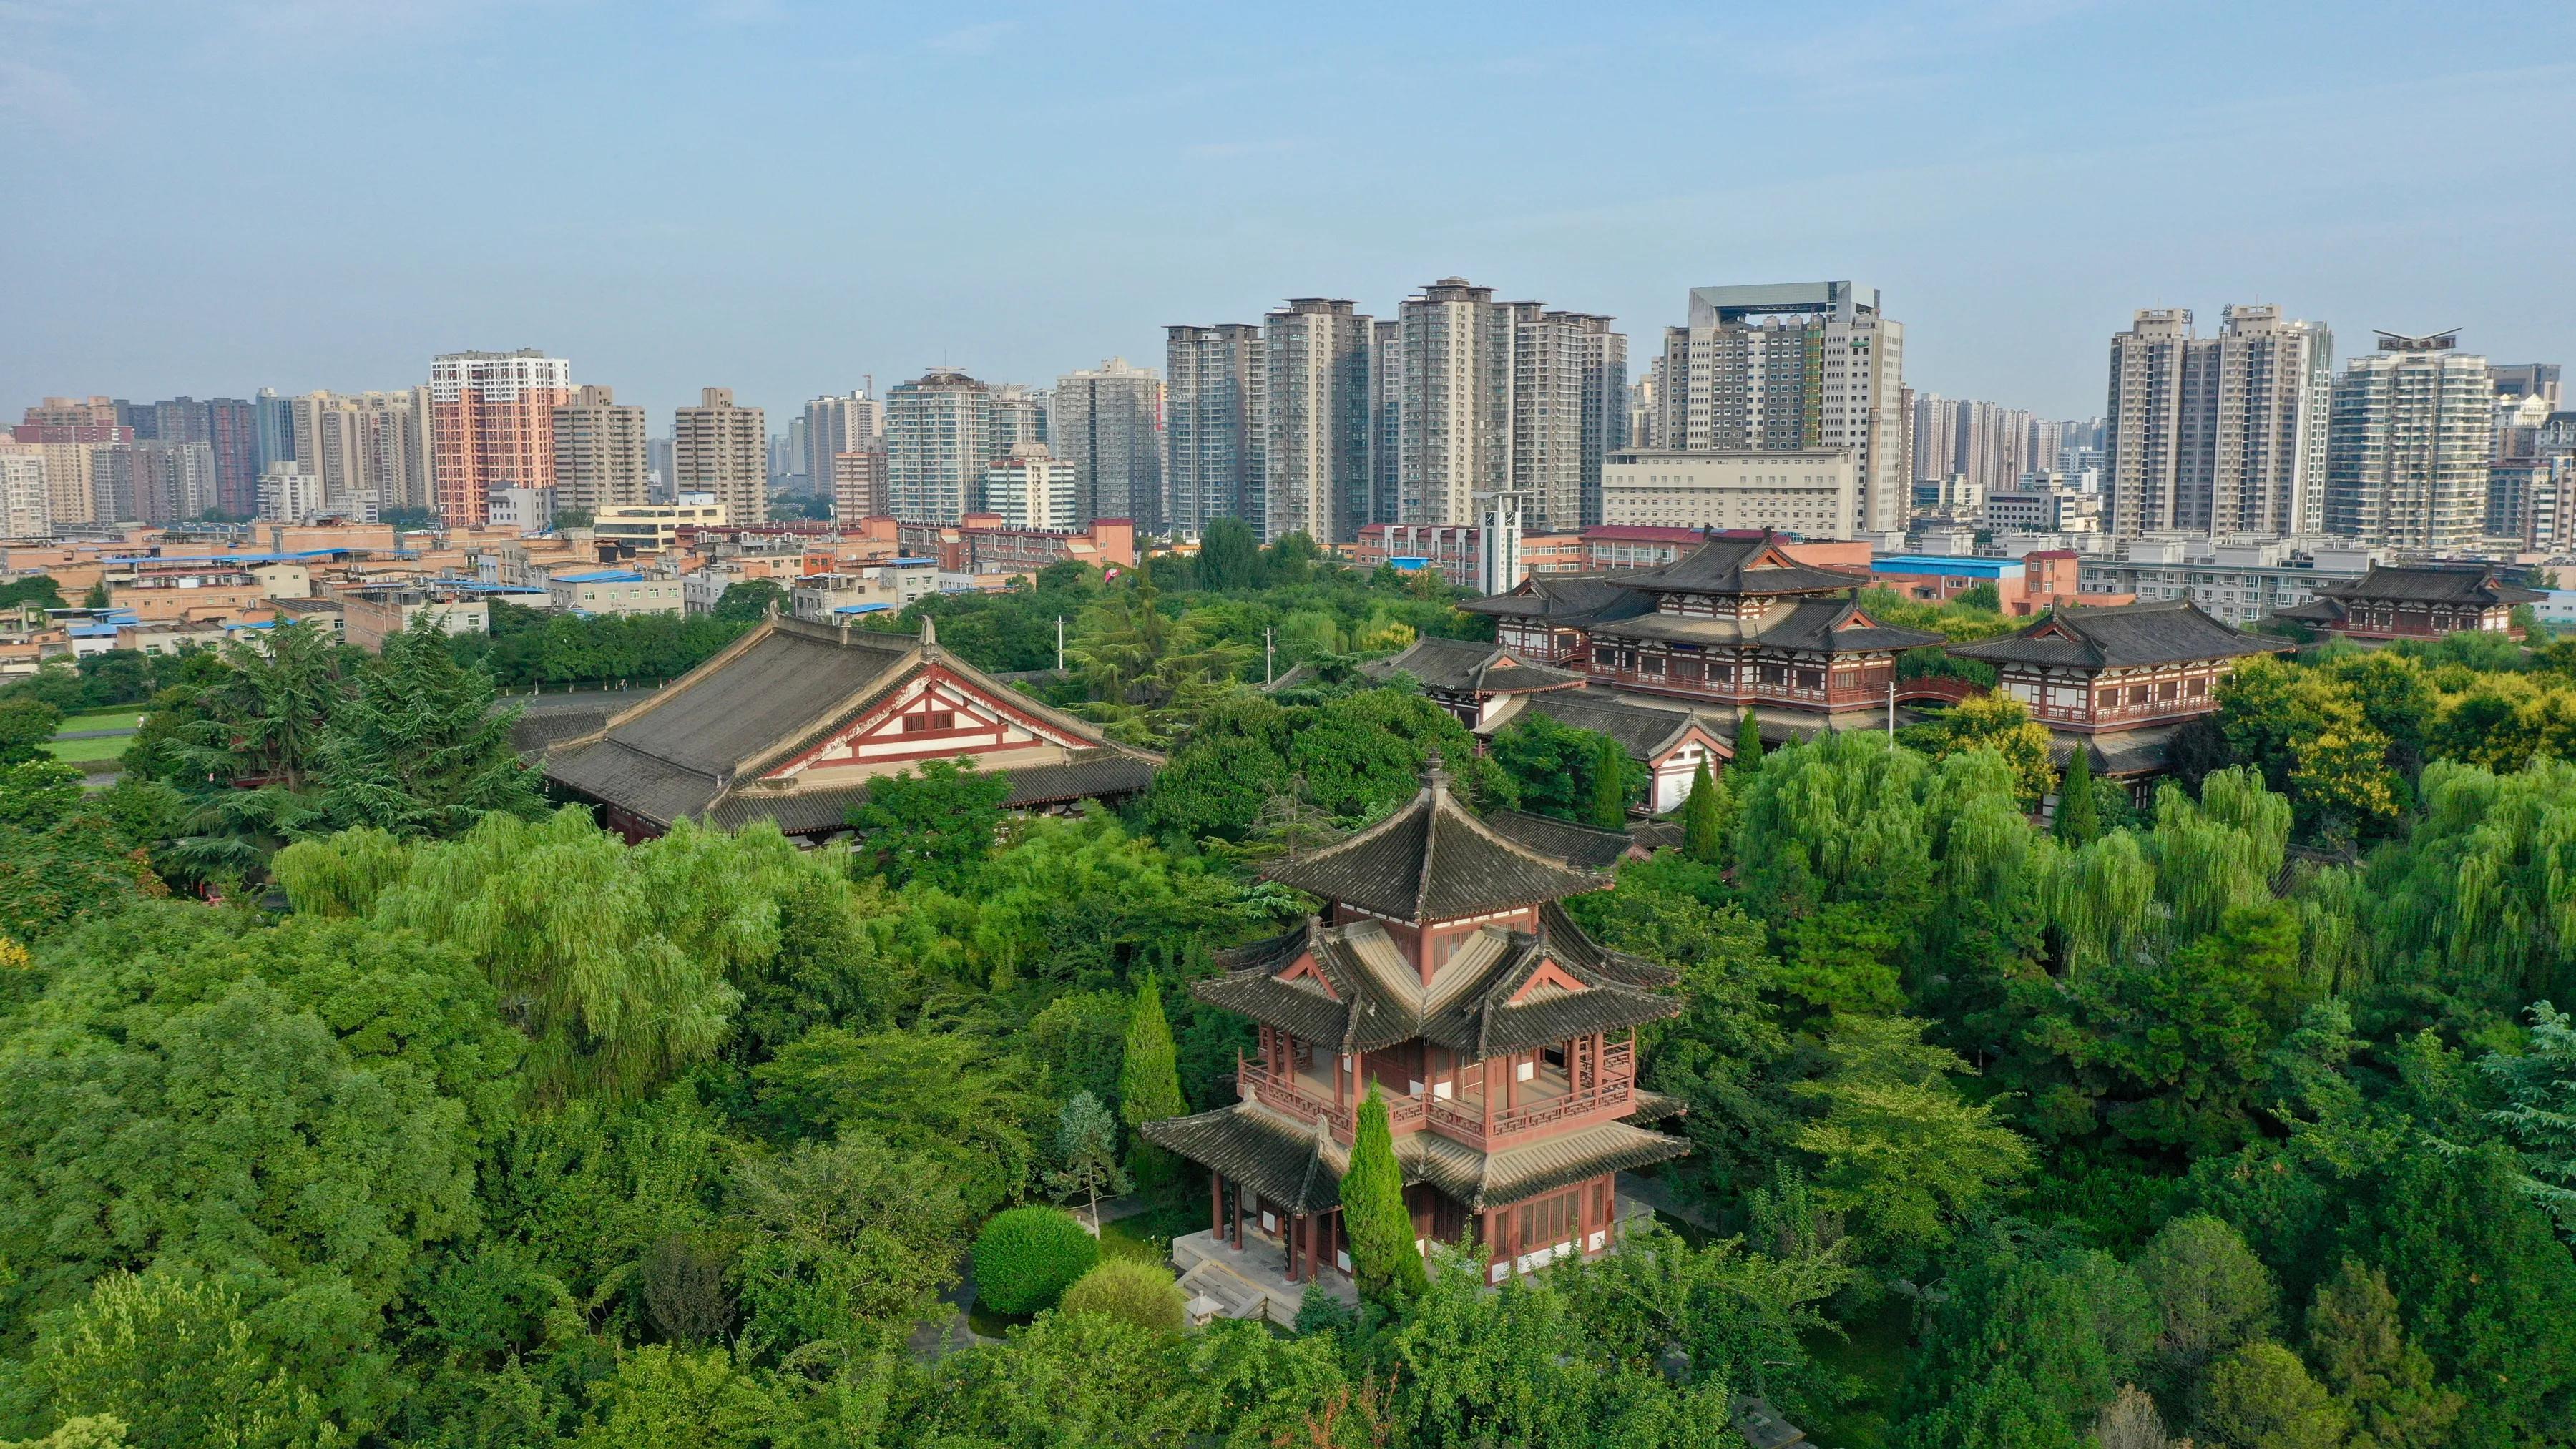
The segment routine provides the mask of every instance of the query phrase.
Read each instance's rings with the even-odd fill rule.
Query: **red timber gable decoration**
[[[1009,700],[979,688],[944,665],[934,664],[918,672],[843,728],[763,773],[762,779],[788,780],[809,769],[862,764],[890,764],[1047,746],[1076,749],[1092,743],[1049,724]]]
[[[1310,954],[1302,955],[1288,968],[1280,973],[1276,979],[1291,986],[1309,983],[1327,999],[1337,1001],[1342,999],[1326,974]]]
[[[1509,1000],[1508,1004],[1514,1005],[1566,995],[1578,994],[1591,988],[1570,974],[1552,958],[1541,962]]]

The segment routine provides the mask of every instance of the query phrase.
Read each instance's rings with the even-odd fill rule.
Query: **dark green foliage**
[[[792,601],[788,589],[773,579],[748,579],[728,585],[717,602],[714,615],[718,620],[735,623],[757,623],[773,613],[792,614]]]
[[[1199,587],[1214,591],[1256,589],[1261,583],[1262,567],[1258,542],[1250,526],[1238,518],[1227,517],[1210,520],[1203,534],[1196,563]]]
[[[2099,801],[2091,772],[2089,748],[2080,747],[2072,751],[2059,787],[2054,828],[2057,839],[2068,844],[2080,846],[2098,837],[2101,832]]]
[[[385,639],[381,656],[360,670],[355,691],[333,709],[319,751],[323,804],[337,826],[371,826],[403,837],[460,835],[491,810],[532,819],[546,808],[535,777],[509,739],[516,711],[494,713],[490,676],[454,663],[443,631],[427,618]]]
[[[976,1290],[979,1301],[998,1312],[1020,1314],[1052,1306],[1068,1287],[1092,1269],[1099,1257],[1098,1245],[1071,1214],[1056,1208],[1031,1206],[1010,1209],[993,1217],[977,1236],[973,1250]]]
[[[163,890],[137,842],[123,825],[103,812],[97,799],[84,795],[80,771],[48,759],[0,767],[0,936],[29,943],[83,917],[113,914],[131,901]]]
[[[2077,1445],[2079,1432],[2130,1378],[2153,1347],[2158,1327],[2155,1305],[2137,1275],[2105,1254],[2052,1242],[2022,1243],[1998,1236],[1951,1272],[1942,1301],[1931,1310],[1898,1406],[1907,1423],[1901,1443],[1916,1449],[1977,1449],[1995,1445]]]
[[[1722,834],[1727,804],[1704,759],[1696,769],[1692,785],[1682,810],[1684,833],[1683,853],[1691,859],[1704,864],[1718,864],[1722,851]]]
[[[22,696],[0,696],[0,768],[45,757],[43,746],[54,735],[63,717],[61,710],[39,698]]]
[[[1147,1123],[1179,1116],[1186,1110],[1180,1089],[1174,1040],[1164,1013],[1159,985],[1150,971],[1138,982],[1134,1006],[1125,1031],[1118,1084],[1119,1115],[1133,1135],[1129,1168],[1138,1181],[1155,1187],[1169,1180],[1176,1167],[1167,1154],[1144,1140],[1137,1130]]]
[[[1763,750],[1756,711],[1747,705],[1740,715],[1729,766],[1730,771],[1749,776],[1760,769],[1763,759]]]
[[[981,772],[972,762],[935,759],[923,762],[917,770],[872,779],[866,802],[851,812],[850,823],[860,834],[860,850],[877,872],[897,887],[916,880],[953,888],[990,854],[1011,786],[1006,776]]]
[[[1567,726],[1537,711],[1527,711],[1495,736],[1490,747],[1491,760],[1512,780],[1519,808],[1587,824],[1597,824],[1601,801],[1613,791],[1622,798],[1622,819],[1613,828],[1624,828],[1624,801],[1643,789],[1644,773],[1611,738],[1593,731]]]
[[[1422,1255],[1415,1246],[1416,1230],[1404,1202],[1402,1170],[1394,1155],[1386,1105],[1373,1082],[1359,1109],[1349,1161],[1338,1189],[1354,1276],[1364,1299],[1386,1305],[1399,1305],[1421,1294],[1426,1282]]]
[[[40,609],[65,608],[58,584],[47,574],[32,574],[0,584],[0,609],[12,609],[22,606],[32,606]]]
[[[1599,829],[1617,830],[1625,828],[1629,796],[1626,777],[1627,756],[1616,742],[1604,737],[1595,750],[1589,823]]]

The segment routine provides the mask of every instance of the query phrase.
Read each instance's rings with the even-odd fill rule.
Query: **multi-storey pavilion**
[[[1685,1153],[1686,1141],[1639,1126],[1677,1111],[1676,1103],[1636,1087],[1635,1028],[1679,1012],[1679,1003],[1659,992],[1673,973],[1592,943],[1557,902],[1610,884],[1606,876],[1565,859],[1565,822],[1533,829],[1519,816],[1479,820],[1455,799],[1436,755],[1414,800],[1384,821],[1323,851],[1271,866],[1270,877],[1322,899],[1323,912],[1281,936],[1222,954],[1223,974],[1196,985],[1199,998],[1260,1023],[1258,1059],[1240,1062],[1236,1105],[1146,1125],[1147,1138],[1211,1171],[1211,1237],[1241,1252],[1249,1235],[1276,1247],[1291,1283],[1350,1266],[1337,1197],[1360,1105],[1373,1086],[1386,1102],[1418,1244],[1475,1239],[1492,1282],[1566,1257],[1607,1252],[1617,1229],[1616,1173]]]
[[[1622,690],[1738,706],[1752,705],[1827,715],[1882,706],[1894,681],[1895,655],[1906,649],[1942,642],[1938,634],[1880,624],[1851,597],[1863,581],[1850,574],[1796,562],[1771,532],[1711,539],[1691,553],[1661,568],[1592,576],[1532,576],[1512,591],[1460,606],[1496,617],[1498,642],[1530,659],[1579,667],[1590,680]]]

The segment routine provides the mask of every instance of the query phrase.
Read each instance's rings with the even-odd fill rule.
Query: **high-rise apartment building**
[[[1264,542],[1299,532],[1326,546],[1354,542],[1372,514],[1374,468],[1374,321],[1345,299],[1293,298],[1265,318],[1263,344],[1267,389],[1262,522]]]
[[[158,438],[97,447],[92,457],[92,521],[165,525],[197,518],[217,506],[215,462],[211,445],[201,441],[165,441]]]
[[[992,389],[988,420],[987,459],[1011,456],[1033,446],[1046,446],[1049,441],[1049,394],[1042,390],[1034,391],[1021,384],[1001,384]]]
[[[1167,326],[1166,450],[1168,459],[1164,526],[1177,535],[1196,538],[1217,517],[1244,517],[1260,532],[1264,497],[1268,394],[1265,351],[1259,326],[1231,324]]]
[[[895,517],[907,523],[956,524],[975,498],[986,464],[992,457],[994,389],[954,370],[937,370],[888,390],[885,439],[888,502]]]
[[[1000,515],[1006,528],[1073,532],[1083,525],[1077,466],[1071,461],[1052,457],[1046,445],[1031,445],[1015,455],[992,460],[985,468],[980,485],[982,511]]]
[[[352,500],[367,494],[381,508],[429,508],[432,499],[428,439],[419,389],[345,394],[315,392],[288,399],[293,458],[321,485],[326,510],[350,515],[360,511]]]
[[[39,405],[31,405],[25,409],[23,423],[36,426],[109,428],[127,427],[123,440],[130,441],[133,436],[129,425],[124,422],[113,399],[101,396],[78,398],[48,396]],[[65,439],[65,441],[109,441],[104,438]]]
[[[1370,521],[1382,523],[1399,519],[1402,429],[1402,323],[1394,319],[1379,319],[1373,325],[1371,360],[1372,465]]]
[[[766,522],[768,515],[768,445],[763,408],[737,406],[730,388],[703,388],[701,405],[676,409],[673,439],[674,485],[680,494],[706,493],[727,510],[727,520],[736,524]]]
[[[300,523],[329,510],[321,479],[299,462],[285,459],[265,470],[260,481],[257,515],[264,522]]]
[[[1692,288],[1688,324],[1665,331],[1659,440],[1667,450],[1702,451],[1839,448],[1853,451],[1859,478],[1858,525],[1868,531],[1902,528],[1910,495],[1907,460],[1910,422],[1903,399],[1903,327],[1885,316],[1879,290],[1848,281]]]
[[[829,497],[834,487],[834,460],[842,454],[875,451],[883,446],[884,404],[863,387],[845,395],[823,395],[808,400],[802,413],[801,466],[810,488]]]
[[[1110,358],[1096,369],[1074,371],[1059,378],[1050,396],[1047,418],[1048,449],[1055,459],[1074,467],[1078,481],[1077,521],[1086,523],[1096,518],[1128,518],[1149,532],[1161,525],[1165,389],[1162,377],[1152,369],[1133,367],[1122,358]]]
[[[35,540],[49,537],[52,527],[52,513],[43,451],[40,445],[0,442],[0,539]]]
[[[1512,478],[1513,310],[1493,301],[1493,290],[1453,276],[1429,285],[1400,304],[1398,520],[1407,523],[1473,523],[1480,514],[1477,497],[1506,491]]]
[[[882,447],[839,454],[832,461],[832,519],[837,525],[848,526],[863,518],[889,516],[891,509],[888,487],[888,459]]]
[[[278,394],[273,388],[261,387],[253,400],[253,513],[257,507],[256,490],[258,478],[273,464],[294,459],[292,399]]]
[[[487,495],[498,486],[547,484],[553,478],[552,409],[572,398],[569,362],[532,348],[511,352],[461,352],[434,357],[428,389],[430,412],[429,446],[435,511],[451,526],[479,526],[488,519]]]
[[[577,388],[569,400],[551,409],[553,510],[595,514],[603,508],[642,504],[648,501],[647,418],[643,406],[617,404],[611,387],[588,385]]]
[[[1568,324],[1575,329],[1582,377],[1582,419],[1580,449],[1580,523],[1587,528],[1604,522],[1604,469],[1609,456],[1628,447],[1628,338],[1613,329],[1607,316],[1568,313]]]
[[[2327,530],[2378,547],[2439,556],[2473,545],[2485,526],[2494,417],[2494,383],[2486,358],[2457,352],[2455,332],[2418,337],[2381,332],[2376,352],[2355,357],[2334,380],[2325,512]]]
[[[2316,531],[2324,493],[2327,420],[2331,394],[2331,334],[2323,324],[2285,319],[2274,305],[2228,306],[2219,336],[2196,338],[2189,309],[2142,309],[2135,314],[2132,330],[2113,337],[2105,455],[2106,522],[2115,536],[2176,530],[2213,537],[2273,537]]]
[[[256,421],[252,402],[230,398],[202,400],[184,396],[145,404],[119,402],[115,405],[137,442],[206,443],[213,461],[217,502],[207,506],[246,519],[256,507]]]

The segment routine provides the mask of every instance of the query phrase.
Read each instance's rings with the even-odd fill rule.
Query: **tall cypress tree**
[[[1363,1297],[1388,1306],[1410,1300],[1428,1287],[1423,1258],[1416,1245],[1413,1221],[1403,1202],[1402,1171],[1393,1151],[1388,1111],[1375,1083],[1371,1083],[1358,1112],[1350,1158],[1339,1189],[1354,1278]]]
[[[1741,772],[1738,779],[1746,778],[1759,769],[1763,756],[1763,751],[1756,712],[1749,705],[1740,716],[1730,769]]]
[[[1175,1046],[1163,1008],[1155,976],[1150,971],[1138,984],[1136,1001],[1126,1030],[1119,1082],[1121,1120],[1135,1133],[1130,1150],[1130,1173],[1141,1187],[1158,1187],[1170,1181],[1171,1163],[1168,1155],[1135,1131],[1145,1123],[1182,1115],[1184,1105],[1177,1074]]]
[[[1683,852],[1687,858],[1701,863],[1716,864],[1720,857],[1723,807],[1720,790],[1704,758],[1696,769],[1691,789],[1683,807]]]
[[[2089,763],[2089,750],[2080,744],[2074,751],[2060,782],[2054,828],[2058,839],[2073,846],[2090,842],[2100,834],[2099,807]]]
[[[1627,817],[1626,760],[1625,750],[1614,740],[1604,735],[1597,749],[1594,764],[1592,825],[1605,830],[1625,830]]]

